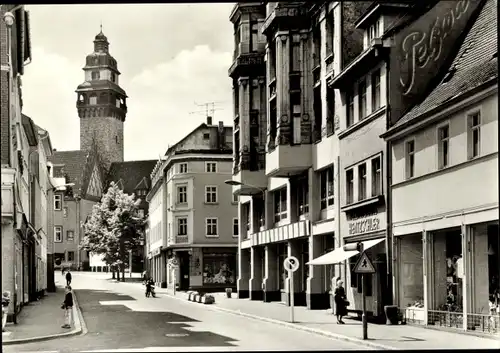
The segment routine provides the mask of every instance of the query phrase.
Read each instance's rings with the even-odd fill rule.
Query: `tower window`
[[[116,76],[114,72],[111,72],[111,81],[114,82],[116,81]]]
[[[117,98],[116,101],[116,107],[119,108],[120,108],[120,99]]]
[[[99,71],[92,71],[91,76],[92,80],[98,80],[100,79],[100,75]]]
[[[93,93],[90,97],[89,103],[91,104],[89,105],[96,105],[97,103],[97,96],[94,94]]]
[[[80,103],[81,101],[83,104],[84,100],[84,96],[81,94],[80,94],[78,99]]]

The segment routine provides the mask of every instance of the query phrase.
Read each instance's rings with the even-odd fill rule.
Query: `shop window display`
[[[498,224],[494,224],[492,225],[488,225],[487,229],[488,241],[488,273],[489,311],[490,315],[500,314],[500,285],[499,281],[500,269],[500,238]]]
[[[213,254],[204,254],[203,263],[203,284],[229,284],[234,285],[236,282],[236,254],[219,254],[215,253]]]
[[[454,231],[434,233],[434,269],[435,309],[443,311],[462,311],[462,255],[462,242],[460,230]]]
[[[410,322],[423,324],[425,315],[424,308],[424,288],[423,265],[423,250],[422,235],[420,234],[406,235],[399,239],[399,256],[397,256],[398,261],[399,283],[398,294],[400,307],[405,309],[405,318]]]

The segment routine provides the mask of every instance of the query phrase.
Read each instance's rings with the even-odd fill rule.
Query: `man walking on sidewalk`
[[[64,302],[63,302],[61,307],[64,311],[64,318],[65,320],[64,324],[60,327],[65,328],[71,328],[71,323],[73,303],[72,289],[70,285],[66,286],[65,291],[66,292]]]
[[[66,276],[67,286],[70,286],[71,285],[72,277],[71,273],[70,272],[68,268],[68,273],[67,271]]]

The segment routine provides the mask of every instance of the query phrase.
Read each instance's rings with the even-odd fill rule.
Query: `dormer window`
[[[378,38],[380,35],[380,19],[377,20],[377,21],[368,28],[368,46],[372,45],[371,44],[372,39]]]

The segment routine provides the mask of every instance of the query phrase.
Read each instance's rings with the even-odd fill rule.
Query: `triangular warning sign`
[[[364,251],[361,256],[357,262],[354,268],[354,272],[357,273],[361,274],[368,273],[374,273],[376,272],[374,267],[371,261]]]

